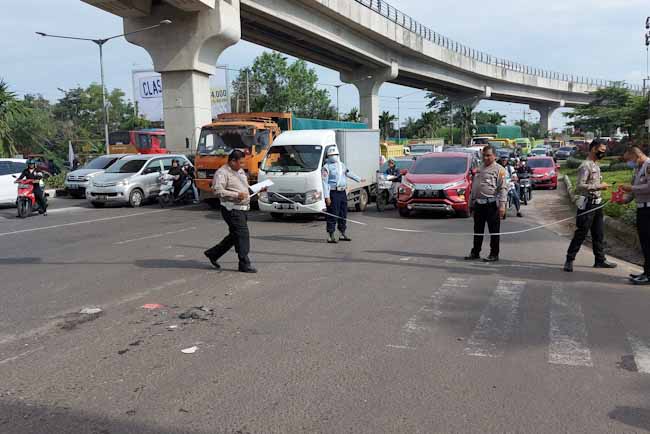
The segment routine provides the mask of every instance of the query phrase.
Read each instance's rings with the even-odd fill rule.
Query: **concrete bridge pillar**
[[[530,105],[530,109],[536,111],[540,114],[540,124],[542,131],[546,132],[551,131],[552,127],[552,117],[555,111],[563,105],[561,104],[540,104],[536,105]]]
[[[360,115],[362,122],[366,123],[370,129],[379,129],[379,112],[380,108],[378,91],[384,82],[392,80],[396,78],[398,74],[398,63],[392,62],[391,66],[379,69],[365,69],[353,72],[340,72],[341,81],[345,83],[353,84],[358,88],[360,99]]]
[[[161,73],[163,84],[163,112],[165,124],[167,148],[173,152],[186,152],[186,142],[192,147],[196,144],[201,127],[212,121],[209,76],[215,73],[218,56],[228,47],[239,41],[241,37],[240,12],[239,0],[213,0],[209,2],[202,1],[197,3],[200,7],[187,9],[186,5],[192,2],[184,2],[153,3],[148,15],[135,17],[124,17],[124,28],[126,32],[153,25],[165,19],[172,19],[173,25],[160,27],[159,31],[136,33],[128,36],[127,40],[146,49],[152,58],[155,70]]]

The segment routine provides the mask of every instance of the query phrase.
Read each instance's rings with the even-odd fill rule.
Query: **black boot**
[[[564,265],[563,270],[566,272],[573,272],[573,260],[571,260],[567,259]]]

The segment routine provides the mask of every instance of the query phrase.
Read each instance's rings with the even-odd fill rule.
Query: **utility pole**
[[[246,72],[246,112],[250,114],[250,96],[249,77],[249,70],[247,67]]]
[[[450,139],[450,143],[448,144],[452,145],[453,143],[453,104],[450,99],[449,102],[449,121]]]
[[[401,118],[400,105],[400,101],[402,97],[396,97],[397,101],[398,119],[398,123],[397,127],[398,133],[398,143],[402,144],[401,143]]]

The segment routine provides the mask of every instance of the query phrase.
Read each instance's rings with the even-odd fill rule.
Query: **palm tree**
[[[488,116],[488,122],[486,123],[497,125],[502,125],[506,123],[506,115],[496,112],[490,112]]]
[[[12,123],[25,114],[25,111],[16,97],[16,94],[10,91],[8,85],[4,81],[0,79],[0,156],[10,157],[16,154],[16,148],[13,142],[12,127]]]
[[[360,122],[360,117],[359,110],[355,107],[353,108],[352,108],[348,114],[344,116],[344,120],[351,122]]]
[[[379,118],[379,127],[381,132],[382,138],[387,139],[389,138],[390,134],[393,130],[393,122],[397,119],[395,115],[390,114],[388,111],[384,111]]]

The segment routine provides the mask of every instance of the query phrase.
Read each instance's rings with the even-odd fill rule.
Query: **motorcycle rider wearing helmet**
[[[327,243],[338,243],[334,233],[337,226],[340,233],[339,241],[352,241],[346,234],[347,222],[347,178],[353,179],[357,182],[364,182],[365,180],[360,178],[348,169],[343,162],[340,161],[338,149],[334,146],[330,146],[327,152],[327,160],[322,170],[323,191],[328,213],[326,217],[328,238]]]
[[[27,168],[23,170],[19,177],[15,180],[17,182],[24,179],[25,180],[39,181],[43,179],[43,173],[37,169],[35,160],[29,159],[27,162]],[[38,210],[39,214],[47,215],[47,203],[45,200],[44,192],[41,187],[39,182],[33,182],[33,189],[36,201],[39,206]]]
[[[191,187],[193,192],[194,198],[193,203],[195,204],[199,203],[199,194],[194,180],[196,179],[194,167],[190,163],[186,161],[181,168],[183,182],[185,179],[189,179],[191,182]]]
[[[179,160],[173,158],[171,165],[171,167],[168,172],[168,175],[173,177],[174,181],[173,182],[173,186],[174,188],[173,193],[174,199],[177,198],[179,192],[182,185],[183,175],[181,168],[179,164]]]

